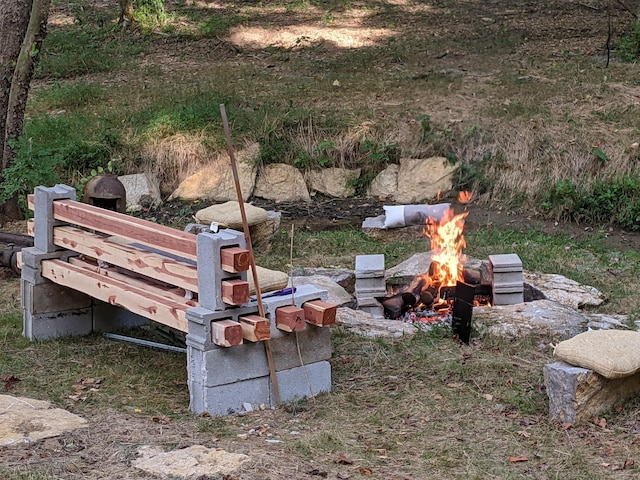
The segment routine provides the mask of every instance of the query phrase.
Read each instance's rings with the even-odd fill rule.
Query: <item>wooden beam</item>
[[[114,305],[119,306],[149,319],[184,332],[188,332],[188,322],[186,318],[186,310],[190,307],[185,303],[170,300],[154,292],[152,287],[144,289],[130,285],[122,281],[110,278],[90,270],[58,260],[42,260],[42,276],[56,283],[82,292],[90,296]]]
[[[229,319],[212,321],[211,326],[212,342],[218,346],[227,347],[236,346],[243,343],[243,331],[241,326],[239,323]]]
[[[276,309],[276,327],[282,331],[291,332],[304,330],[306,326],[303,309],[290,304],[289,306],[280,307]]]
[[[306,322],[320,327],[334,324],[336,322],[337,306],[329,303],[318,300],[305,302],[303,305],[304,315]]]
[[[243,331],[243,335],[244,339],[253,342],[263,341],[271,338],[270,329],[270,323],[268,319],[257,315],[248,315],[246,316],[240,316],[238,319]]]
[[[180,303],[184,302],[189,307],[194,307],[199,306],[199,302],[195,300],[185,298],[183,290],[179,288],[160,284],[153,279],[148,279],[143,277],[130,275],[122,271],[118,271],[117,267],[104,268],[88,260],[77,257],[70,257],[68,261],[71,264],[94,272],[109,278],[123,282],[134,287],[140,288],[145,291],[151,289],[154,293],[172,301]]]
[[[221,263],[221,268],[225,271],[231,273],[236,273],[246,271],[250,268],[250,259],[249,250],[238,247],[224,247],[220,249]]]
[[[196,239],[195,235],[169,227],[91,205],[71,200],[54,200],[53,205],[53,213],[56,220],[124,238],[192,260],[197,260]],[[34,208],[33,195],[28,195],[29,208]]]
[[[56,245],[134,272],[193,292],[198,292],[197,266],[185,263],[158,253],[149,252],[143,249],[123,243],[116,238],[88,232],[81,229],[69,226],[54,227],[54,244]]]
[[[221,294],[223,302],[229,305],[240,305],[248,303],[249,299],[249,285],[247,281],[237,280],[221,280]]]

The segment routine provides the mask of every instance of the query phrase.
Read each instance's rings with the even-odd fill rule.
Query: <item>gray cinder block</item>
[[[361,278],[367,278],[384,277],[385,271],[385,264],[384,266],[385,259],[383,254],[376,254],[374,255],[357,255],[355,261],[355,273],[356,279]]]
[[[230,247],[237,246],[241,248],[246,248],[246,241],[243,233],[230,229],[226,229],[214,234],[204,232],[197,235],[197,265],[199,300],[201,306],[213,311],[225,310],[228,306],[222,301],[221,282],[227,279],[247,280],[247,272],[242,272],[231,274],[222,270],[220,252],[221,247]]]
[[[52,187],[37,186],[34,191],[34,215],[35,225],[34,246],[42,252],[53,252],[58,249],[53,242],[53,227],[61,223],[55,221],[53,214],[53,201],[58,200],[67,199],[76,200],[76,190],[72,187],[59,184]]]
[[[24,308],[23,315],[23,335],[31,340],[44,340],[68,336],[78,336],[91,334],[92,328],[92,308],[87,308],[83,309],[79,309],[46,313],[35,314]]]

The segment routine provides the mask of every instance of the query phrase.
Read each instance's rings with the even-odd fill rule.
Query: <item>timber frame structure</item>
[[[21,250],[21,295],[24,323],[23,334],[31,340],[38,340],[139,326],[151,320],[186,333],[188,382],[190,394],[190,408],[193,412],[220,415],[237,412],[250,405],[274,404],[274,391],[269,378],[270,370],[262,342],[270,340],[281,401],[285,402],[327,391],[331,389],[331,339],[329,326],[335,322],[336,307],[326,302],[328,293],[307,284],[297,288],[296,295],[263,297],[264,317],[259,316],[256,299],[251,300],[247,278],[249,265],[244,234],[231,229],[193,234],[76,201],[76,190],[65,185],[37,187],[27,200],[34,213],[33,229],[34,246]]]

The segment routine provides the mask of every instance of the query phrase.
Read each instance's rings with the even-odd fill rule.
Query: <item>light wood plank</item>
[[[188,332],[188,322],[186,318],[186,310],[190,307],[185,303],[172,301],[154,292],[151,286],[144,290],[121,281],[111,278],[81,267],[58,260],[43,260],[42,265],[42,276],[56,283],[82,292],[95,298],[126,309],[149,319],[184,332]]]
[[[187,264],[160,254],[146,251],[140,248],[123,243],[112,237],[106,237],[102,235],[88,232],[78,228],[68,226],[54,227],[54,241],[56,245],[134,272],[194,292],[198,291],[197,269],[196,265]]]
[[[199,306],[199,302],[195,300],[185,298],[183,289],[158,283],[152,279],[131,275],[126,272],[118,271],[116,267],[104,268],[91,261],[78,257],[70,257],[68,261],[71,264],[94,272],[109,278],[117,280],[146,291],[147,289],[152,288],[155,294],[159,295],[169,300],[180,303],[184,302],[187,306],[192,307]]]
[[[254,342],[268,340],[271,338],[270,323],[268,319],[257,315],[247,315],[245,316],[240,316],[238,320],[242,328],[244,339]]]
[[[55,219],[101,232],[127,239],[180,256],[197,261],[196,239],[195,235],[169,227],[91,205],[71,200],[54,200],[53,205],[53,211]],[[34,208],[33,195],[28,196],[29,208]]]

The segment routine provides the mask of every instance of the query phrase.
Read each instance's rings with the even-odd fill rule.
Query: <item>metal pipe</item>
[[[186,348],[177,347],[160,343],[116,334],[108,333],[103,333],[103,337],[109,339],[131,343],[142,346],[161,349],[181,353],[188,353]]]
[[[0,231],[0,243],[17,245],[21,246],[25,246],[29,247],[34,245],[33,237],[26,235]]]

